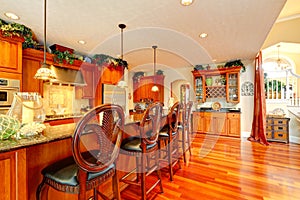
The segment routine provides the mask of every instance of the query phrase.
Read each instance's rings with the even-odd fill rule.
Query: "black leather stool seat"
[[[169,125],[165,125],[160,131],[159,133],[159,137],[162,139],[166,138],[166,140],[169,136]],[[177,131],[173,131],[172,134],[173,136],[177,134]]]
[[[78,166],[73,159],[73,163],[70,163],[66,164],[65,160],[60,161],[62,162],[57,162],[49,166],[42,171],[42,174],[46,177],[57,183],[76,187],[77,186],[79,185],[78,178],[77,180]],[[108,168],[102,171],[94,173],[90,172],[87,173],[87,180],[89,181],[102,175],[108,173],[110,170],[113,175],[115,170],[114,168],[114,164],[111,164]]]
[[[122,150],[126,150],[132,152],[142,152],[141,145],[141,138],[139,137],[130,137],[128,138],[127,138],[122,141],[121,148]],[[146,148],[148,150],[152,149],[152,148],[156,147],[156,143],[152,144],[148,144]]]

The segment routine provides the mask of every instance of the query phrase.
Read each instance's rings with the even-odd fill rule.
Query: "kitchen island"
[[[36,190],[42,179],[41,170],[47,166],[59,160],[72,156],[72,137],[76,124],[76,123],[63,124],[52,126],[46,123],[46,128],[41,135],[25,138],[19,140],[15,139],[0,141],[0,180],[4,186],[0,190],[1,194],[5,194],[4,199],[14,200],[15,199],[35,199]],[[124,132],[131,134],[138,134],[138,122],[130,118],[126,118],[125,123],[126,124]],[[50,189],[49,192],[49,199],[76,199],[78,195],[66,194]],[[109,181],[100,188],[101,190],[111,192],[111,185]],[[125,133],[123,137],[127,137]]]

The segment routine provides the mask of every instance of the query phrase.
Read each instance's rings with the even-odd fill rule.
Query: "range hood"
[[[76,70],[67,68],[64,68],[56,66],[51,65],[50,69],[54,71],[57,76],[57,79],[51,80],[52,83],[59,83],[72,85],[79,86],[85,86],[87,85],[82,74],[80,70]]]

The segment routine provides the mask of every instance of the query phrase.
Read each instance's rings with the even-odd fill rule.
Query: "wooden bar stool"
[[[136,160],[136,164],[135,168],[131,171],[126,174],[119,180],[127,184],[135,185],[141,187],[141,199],[145,200],[147,195],[159,184],[161,192],[163,192],[163,188],[161,178],[161,174],[159,164],[158,139],[159,133],[162,116],[162,105],[159,103],[154,103],[149,105],[144,114],[140,122],[139,129],[140,136],[132,136],[127,138],[122,141],[120,153],[129,156],[134,156]],[[146,188],[146,177],[154,172],[156,172],[157,177],[157,181],[152,184],[150,188]],[[136,174],[136,180],[131,180],[130,177],[131,174]]]
[[[86,191],[93,190],[93,199],[97,200],[99,195],[100,196],[105,199],[109,198],[97,190],[98,186],[112,178],[114,197],[117,199],[121,199],[120,197],[119,182],[116,171],[116,160],[118,156],[124,128],[124,113],[122,108],[118,105],[104,104],[93,109],[86,113],[82,119],[77,124],[72,140],[72,148],[73,156],[57,162],[47,167],[42,170],[43,180],[36,192],[36,198],[40,200],[43,193],[47,198],[49,186],[50,187],[62,192],[78,194],[78,199],[82,200],[86,200]]]
[[[167,123],[162,129],[159,134],[159,141],[160,157],[161,161],[166,161],[168,164],[168,168],[170,177],[170,181],[173,181],[173,168],[177,163],[179,166],[179,170],[181,167],[179,157],[179,152],[178,133],[178,129],[179,113],[181,106],[177,101],[171,108],[168,114],[167,119]]]
[[[181,134],[181,139],[179,139],[179,142],[181,142],[182,148],[182,152],[185,164],[187,162],[186,157],[186,152],[189,151],[191,157],[192,154],[191,151],[191,112],[193,104],[192,100],[187,103],[182,105],[181,117],[181,121],[179,122],[178,129]]]

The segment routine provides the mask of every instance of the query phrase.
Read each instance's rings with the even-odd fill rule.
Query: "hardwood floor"
[[[264,146],[260,144],[242,139],[242,140],[233,138],[221,137],[210,135],[198,134],[194,136],[192,154],[187,164],[181,163],[181,169],[176,171],[173,182],[169,181],[167,173],[163,171],[163,181],[164,193],[160,194],[154,193],[159,191],[159,187],[153,192],[148,195],[148,199],[162,200],[187,199],[185,200],[206,199],[235,199],[251,199],[249,200],[264,199],[269,200],[300,199],[300,145],[295,144],[271,143],[270,146]],[[139,192],[139,188],[131,186],[123,190],[121,194],[122,199],[130,200],[133,199],[140,199]]]

